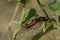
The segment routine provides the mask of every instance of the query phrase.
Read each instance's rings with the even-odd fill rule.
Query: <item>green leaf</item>
[[[30,21],[35,19],[39,17],[39,15],[37,14],[35,9],[34,8],[30,8],[32,9],[29,9],[26,11],[25,12],[23,19],[24,17],[22,24],[28,21],[29,19]]]
[[[41,26],[43,32],[45,32],[45,26],[46,28],[45,23],[46,22],[43,22]]]
[[[47,1],[48,0],[38,0],[42,3],[40,4],[46,5]]]
[[[42,3],[44,0],[42,1],[42,0],[37,0],[37,2],[41,9],[45,9],[46,6],[45,6],[45,4],[42,4]],[[41,1],[41,2],[40,2]]]
[[[26,5],[27,4],[31,1],[29,0],[20,0],[21,3]]]
[[[55,0],[54,3],[50,4],[49,7],[56,15],[60,15],[60,0]]]
[[[46,30],[53,25],[53,22],[51,20],[50,22],[46,22],[46,26],[45,30]]]
[[[44,23],[43,21],[42,27],[42,31],[41,31],[34,36],[33,36],[31,40],[38,40],[44,35],[55,28],[53,26],[53,21],[45,21]]]
[[[41,28],[44,33],[49,27],[50,27],[54,24],[55,20],[51,19],[51,20],[43,22],[40,28],[40,30]]]
[[[13,39],[15,40],[17,35],[18,35],[19,31],[23,30],[22,29],[22,26],[24,25],[18,25],[14,31],[13,34]]]
[[[55,28],[52,26],[48,28],[47,29],[45,33],[42,31],[38,32],[35,36],[33,36],[31,40],[38,40],[43,36]]]
[[[37,14],[35,9],[34,8],[30,8],[32,9],[28,9],[27,12],[26,10],[24,14],[22,23],[18,25],[14,31],[13,36],[14,40],[16,37],[16,36],[20,30],[21,31],[24,27],[25,23],[29,22],[30,21],[39,17],[38,14]]]

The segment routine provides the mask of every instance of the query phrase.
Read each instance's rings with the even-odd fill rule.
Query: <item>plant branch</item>
[[[2,36],[0,37],[4,37],[3,36],[11,25],[12,24],[17,13],[20,5],[20,3],[18,2],[15,8],[12,18],[8,25],[8,26],[5,30]]]
[[[37,0],[37,1],[39,5],[39,6],[43,6],[42,5],[39,0]]]
[[[13,22],[16,15],[18,11],[20,3],[17,3],[16,7],[11,20],[8,26],[11,26],[12,22]]]
[[[25,5],[23,5],[23,8],[20,20],[19,24],[20,25],[16,27],[19,27],[20,26],[23,20],[24,13],[25,9]],[[18,30],[15,29],[13,33],[13,40],[15,40],[17,35],[19,32],[19,30],[20,32],[23,27],[22,27]]]
[[[43,11],[47,18],[50,18],[44,8]]]
[[[46,16],[48,19],[49,17],[46,11],[44,10],[46,9],[42,9],[42,10]],[[42,5],[39,0],[37,0],[37,2],[41,8]]]

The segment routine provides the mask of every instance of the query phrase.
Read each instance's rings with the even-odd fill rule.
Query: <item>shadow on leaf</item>
[[[33,37],[32,38],[31,40],[37,40],[47,33],[48,32],[54,29],[56,29],[52,26],[48,28],[45,33],[42,31],[38,33]]]

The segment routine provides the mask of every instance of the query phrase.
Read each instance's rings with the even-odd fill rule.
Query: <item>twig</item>
[[[23,27],[22,27],[18,30],[15,29],[13,33],[13,40],[15,40],[17,35],[19,32],[19,30],[20,32]],[[18,28],[20,26],[23,20],[24,13],[25,9],[25,5],[23,5],[23,8],[20,20],[20,22]]]
[[[46,13],[45,9],[42,9],[42,10],[46,16],[48,19],[49,17],[47,13]],[[37,2],[41,8],[42,5],[39,0],[37,0]]]

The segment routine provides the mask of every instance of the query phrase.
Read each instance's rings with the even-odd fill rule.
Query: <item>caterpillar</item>
[[[40,17],[36,19],[31,21],[30,23],[26,23],[25,26],[25,28],[30,28],[37,23],[43,21],[41,22],[46,21],[50,20],[46,17]]]
[[[26,23],[24,27],[25,27],[25,29],[31,28],[32,26],[39,22],[41,22],[51,20],[49,18],[45,17],[40,17],[38,18],[37,18],[33,20],[29,23]],[[17,35],[17,33],[14,38],[14,40],[15,40],[15,39]],[[24,30],[24,29],[23,28],[23,30]]]

